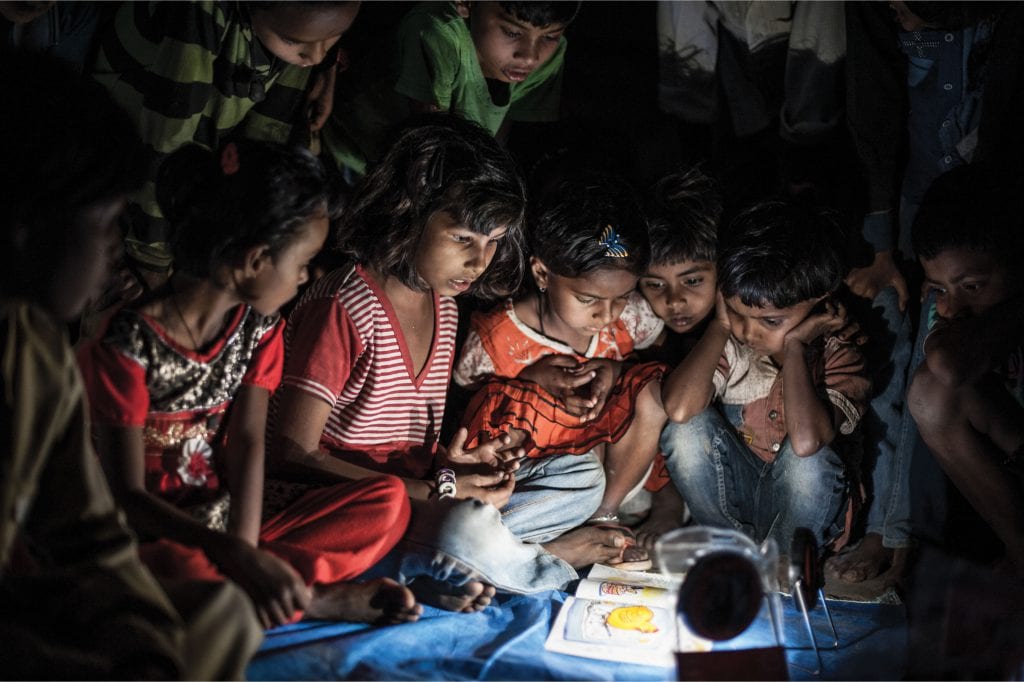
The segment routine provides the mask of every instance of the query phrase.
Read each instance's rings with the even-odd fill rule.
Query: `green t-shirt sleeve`
[[[461,58],[459,41],[453,31],[442,23],[425,16],[426,21],[417,21],[401,28],[398,38],[399,61],[395,92],[410,98],[435,105],[444,110],[450,109],[454,86],[460,68]]]
[[[567,43],[563,36],[553,56],[515,90],[507,117],[511,120],[530,122],[558,120],[564,67],[564,60]]]

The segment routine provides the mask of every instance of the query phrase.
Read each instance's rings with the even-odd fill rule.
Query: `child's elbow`
[[[674,423],[686,423],[706,409],[708,405],[708,400],[703,402],[678,398],[673,399],[671,396],[663,396],[663,401],[664,407],[668,421]]]
[[[791,436],[790,441],[791,448],[796,456],[801,457],[808,457],[815,454],[827,446],[830,445],[833,439],[834,433],[829,432],[827,433],[811,433]]]

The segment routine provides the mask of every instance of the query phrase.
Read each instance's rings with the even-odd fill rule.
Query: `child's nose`
[[[326,54],[327,48],[325,42],[317,42],[315,43],[309,43],[304,51],[300,53],[300,56],[306,64],[312,66],[322,62]]]
[[[947,319],[952,319],[957,317],[965,312],[965,305],[958,297],[953,294],[947,294],[946,296],[936,301],[936,309],[940,317]]]
[[[527,40],[519,43],[515,56],[519,60],[532,65],[540,61],[541,45],[540,40]]]

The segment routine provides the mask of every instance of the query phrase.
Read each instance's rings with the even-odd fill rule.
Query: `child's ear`
[[[469,0],[456,0],[455,5],[458,13],[460,17],[464,19],[468,19],[470,15],[471,3]]]
[[[246,251],[244,257],[243,265],[244,274],[248,277],[257,276],[263,273],[265,269],[273,264],[273,261],[269,246],[264,244],[253,247]]]
[[[540,259],[535,256],[530,256],[530,262],[531,272],[538,288],[542,291],[546,290],[549,285],[549,271],[545,264]]]

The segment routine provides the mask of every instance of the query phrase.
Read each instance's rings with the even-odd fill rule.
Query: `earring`
[[[538,285],[539,292],[542,294],[546,293],[546,287],[540,286]]]

